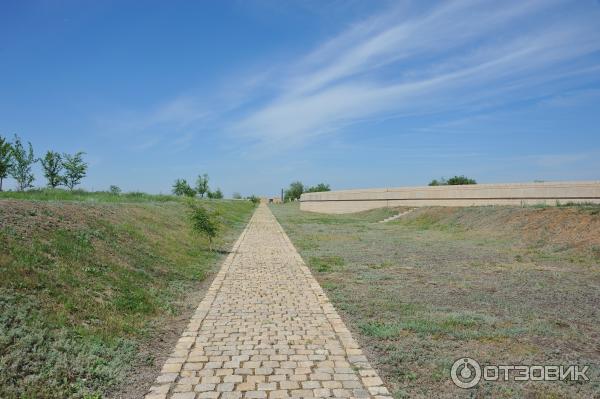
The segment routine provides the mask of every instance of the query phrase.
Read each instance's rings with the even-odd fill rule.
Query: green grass
[[[309,260],[309,265],[314,269],[319,272],[327,272],[333,270],[334,268],[338,268],[344,266],[344,261],[342,257],[336,256],[327,256],[323,257],[311,257]]]
[[[330,215],[300,212],[297,204],[272,205],[271,209],[349,327],[365,349],[372,364],[377,367],[395,397],[477,397],[588,398],[600,392],[600,356],[586,349],[599,344],[600,320],[598,312],[600,277],[600,221],[596,206],[524,207],[420,208],[398,220],[382,224],[374,223],[399,210],[383,209],[344,215]],[[520,384],[516,383],[484,384],[476,390],[466,391],[453,387],[448,377],[452,361],[463,356],[469,356],[483,363],[510,364],[592,364],[594,382],[584,384],[548,383]]]
[[[140,348],[154,336],[163,324],[182,311],[184,298],[212,271],[225,254],[217,252],[209,252],[206,240],[191,232],[185,203],[177,198],[162,196],[132,195],[114,196],[104,193],[30,192],[22,195],[36,200],[0,200],[0,350],[0,398],[41,398],[103,396],[123,382],[127,372],[135,364]],[[205,206],[219,213],[224,231],[216,247],[223,249],[229,248],[251,215],[254,207],[249,201],[201,201]],[[14,197],[14,193],[3,193],[3,197]]]

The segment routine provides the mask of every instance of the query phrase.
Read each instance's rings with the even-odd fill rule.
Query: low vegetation
[[[414,397],[513,398],[592,398],[600,392],[600,354],[597,349],[600,344],[600,290],[600,205],[545,207],[420,208],[394,222],[376,223],[403,209],[381,209],[349,215],[326,215],[299,211],[297,204],[271,205],[272,210],[350,328],[365,349],[372,364],[377,367],[396,398]],[[590,382],[483,383],[473,390],[462,390],[453,386],[449,379],[451,363],[462,356],[469,356],[485,364],[586,364],[591,366]]]
[[[170,195],[157,195],[140,192],[135,192],[121,193],[120,189],[115,185],[108,191],[97,191],[93,192],[82,190],[76,190],[70,191],[62,189],[34,189],[22,192],[14,191],[0,192],[0,199],[13,199],[43,201],[89,202],[92,203],[101,203],[114,202],[118,203],[139,202],[184,202],[182,198]]]
[[[208,183],[209,181],[209,176],[206,174],[197,176],[196,185],[193,189],[185,179],[177,179],[173,185],[172,192],[174,195],[181,196],[193,197],[198,196],[202,198],[217,199],[222,199],[225,197],[219,187],[215,191],[211,191]]]
[[[188,298],[211,273],[248,220],[254,208],[251,201],[214,201],[192,200],[212,215],[217,212],[221,235],[210,237],[221,251],[210,251],[208,239],[194,233],[186,202],[182,198],[138,193],[119,194],[116,189],[109,192],[92,193],[61,190],[37,190],[25,192],[6,192],[0,194],[0,334],[0,398],[114,397],[124,382],[130,388],[136,380],[142,390],[148,386],[162,360],[154,356],[161,351],[152,347],[160,333],[163,340],[178,317],[197,303]],[[150,381],[140,381],[140,368],[150,367]],[[180,330],[171,334],[178,337]]]
[[[301,181],[296,181],[291,183],[288,189],[284,193],[284,201],[287,202],[299,200],[301,195],[304,193],[319,192],[323,192],[330,191],[330,187],[329,184],[321,183],[311,187],[305,186]]]
[[[212,245],[213,241],[217,236],[221,227],[218,218],[218,210],[208,211],[204,205],[194,202],[189,203],[190,209],[190,216],[192,223],[193,230],[197,233],[207,238],[209,242],[209,250],[212,251]]]
[[[447,179],[442,177],[439,180],[435,179],[430,182],[428,186],[432,186],[455,185],[468,185],[477,184],[476,180],[462,175],[460,176],[454,176]]]

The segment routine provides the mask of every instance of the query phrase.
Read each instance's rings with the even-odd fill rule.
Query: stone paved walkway
[[[252,398],[318,397],[361,398],[390,398],[388,391],[365,357],[315,279],[266,205],[260,205],[229,255],[149,392],[145,399]]]

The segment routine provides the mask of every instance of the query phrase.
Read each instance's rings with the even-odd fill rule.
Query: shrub
[[[250,201],[254,204],[256,205],[260,203],[260,198],[255,195],[252,195],[248,197],[245,198]]]
[[[209,191],[207,193],[207,197],[210,199],[223,199],[224,196],[223,195],[222,191],[219,189],[217,189],[217,190],[213,192]]]
[[[196,191],[189,185],[185,179],[177,179],[174,184],[172,190],[173,194],[177,195],[178,196],[184,196],[193,197],[196,195]]]
[[[455,176],[451,178],[448,179],[447,184],[450,185],[466,185],[477,184],[475,180],[467,177],[463,175],[459,176]]]
[[[448,179],[443,178],[443,177],[439,180],[435,179],[430,182],[429,186],[455,185],[461,185],[478,184],[475,180],[467,177],[463,175],[459,176],[455,176]]]
[[[322,192],[331,191],[329,184],[321,183],[317,184],[316,186],[306,187],[300,181],[296,181],[291,183],[289,187],[284,194],[284,201],[287,202],[292,201],[299,200],[303,193]]]
[[[213,239],[217,237],[220,227],[218,220],[218,216],[216,212],[209,212],[203,207],[195,203],[191,203],[191,218],[193,230],[198,233],[205,235],[208,239],[209,243],[209,250],[212,251],[212,245]]]
[[[240,193],[238,192],[234,192],[232,196],[233,199],[242,199],[242,197]]]
[[[109,192],[114,195],[120,195],[122,191],[119,187],[115,185],[111,185],[109,188]]]
[[[304,191],[304,185],[299,181],[295,181],[297,182],[292,182],[287,190],[285,191],[284,198],[286,202],[290,201],[294,201],[299,199],[301,195]]]
[[[304,191],[307,193],[316,192],[324,192],[331,191],[329,184],[321,183],[320,183],[315,186],[310,187]]]

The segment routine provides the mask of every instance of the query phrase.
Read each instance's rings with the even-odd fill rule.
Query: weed
[[[344,259],[339,256],[324,256],[322,257],[311,257],[309,261],[310,266],[319,272],[329,272],[336,268],[342,267],[344,264]]]

